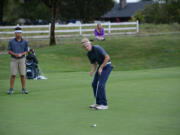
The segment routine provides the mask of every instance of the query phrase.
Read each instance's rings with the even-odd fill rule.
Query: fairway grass
[[[88,106],[94,102],[91,86],[92,77],[89,76],[88,72],[53,72],[44,74],[49,80],[27,80],[27,88],[29,91],[29,95],[22,95],[20,89],[21,89],[20,85],[19,78],[16,79],[15,87],[15,91],[13,95],[7,95],[7,91],[9,87],[9,79],[1,77],[0,82],[0,135],[180,135],[180,67],[175,67],[173,68],[164,68],[144,70],[124,71],[113,71],[109,79],[106,87],[107,89],[107,95],[109,106],[109,110],[100,111],[88,109]],[[92,127],[93,123],[97,125],[96,127]]]

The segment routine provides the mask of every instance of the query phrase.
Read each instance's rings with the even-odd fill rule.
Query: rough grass
[[[140,34],[156,33],[160,33],[175,32],[180,32],[180,24],[176,23],[172,23],[174,24],[140,24]]]
[[[155,36],[150,36],[140,37],[136,36],[132,37],[133,36],[125,37],[127,36],[115,37],[107,37],[105,41],[99,42],[95,42],[92,44],[98,44],[102,46],[107,52],[110,55],[112,63],[114,66],[116,71],[121,70],[133,70],[158,68],[171,67],[180,66],[180,48],[179,43],[180,45],[180,39],[178,34],[173,35]],[[72,39],[70,40],[66,39],[62,40],[62,45],[47,47],[36,49],[36,55],[39,60],[40,66],[43,72],[47,72],[72,71],[89,71],[90,65],[87,56],[86,58],[86,53],[83,49],[80,44],[80,38],[78,39]],[[8,71],[3,71],[9,67],[8,63],[10,59],[8,55],[0,55],[0,64],[1,62],[0,70],[3,70],[2,74],[7,74]],[[28,43],[32,44],[31,42]]]

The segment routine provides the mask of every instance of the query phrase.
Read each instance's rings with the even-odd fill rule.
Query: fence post
[[[82,27],[80,22],[79,28],[80,32],[80,37],[82,34]]]
[[[139,21],[137,19],[136,24],[136,31],[138,34],[139,30]]]
[[[108,33],[111,34],[111,22],[109,22],[108,25]]]
[[[51,23],[49,23],[49,37],[50,39],[51,27]]]

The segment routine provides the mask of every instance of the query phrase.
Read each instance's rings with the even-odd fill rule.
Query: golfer
[[[92,84],[94,95],[96,99],[96,103],[92,105],[90,105],[90,108],[95,108],[99,110],[109,109],[108,108],[106,96],[105,89],[106,80],[107,81],[109,76],[112,69],[112,68],[109,55],[106,52],[103,48],[98,45],[92,45],[88,38],[83,38],[85,39],[82,39],[81,43],[83,47],[87,52],[87,55],[92,65],[92,67],[90,73],[91,77],[93,75],[96,69],[97,68],[97,70],[94,76],[94,80],[93,80]],[[97,67],[97,65],[99,65],[98,68]]]
[[[28,45],[27,41],[22,38],[22,31],[20,27],[16,27],[15,30],[15,38],[9,41],[8,50],[8,51],[11,56],[10,68],[11,70],[10,87],[8,94],[12,94],[13,93],[15,78],[18,71],[20,74],[22,89],[22,93],[24,94],[28,94],[28,92],[25,88],[25,54],[27,53],[28,49]]]

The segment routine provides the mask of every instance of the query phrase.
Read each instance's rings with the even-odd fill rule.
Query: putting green
[[[0,79],[0,134],[3,135],[79,135],[180,135],[180,67],[175,67],[173,68],[167,68],[146,70],[128,71],[113,71],[107,83],[107,95],[109,106],[109,110],[99,111],[89,109],[88,106],[94,102],[91,86],[92,77],[89,76],[88,72],[64,72],[45,74],[48,80],[40,80],[36,81],[32,80],[27,80],[27,88],[29,91],[29,95],[22,95],[20,92],[20,85],[19,78],[16,79],[15,86],[15,91],[13,95],[7,95],[7,91],[9,86],[9,79]],[[97,127],[92,127],[95,123]]]

